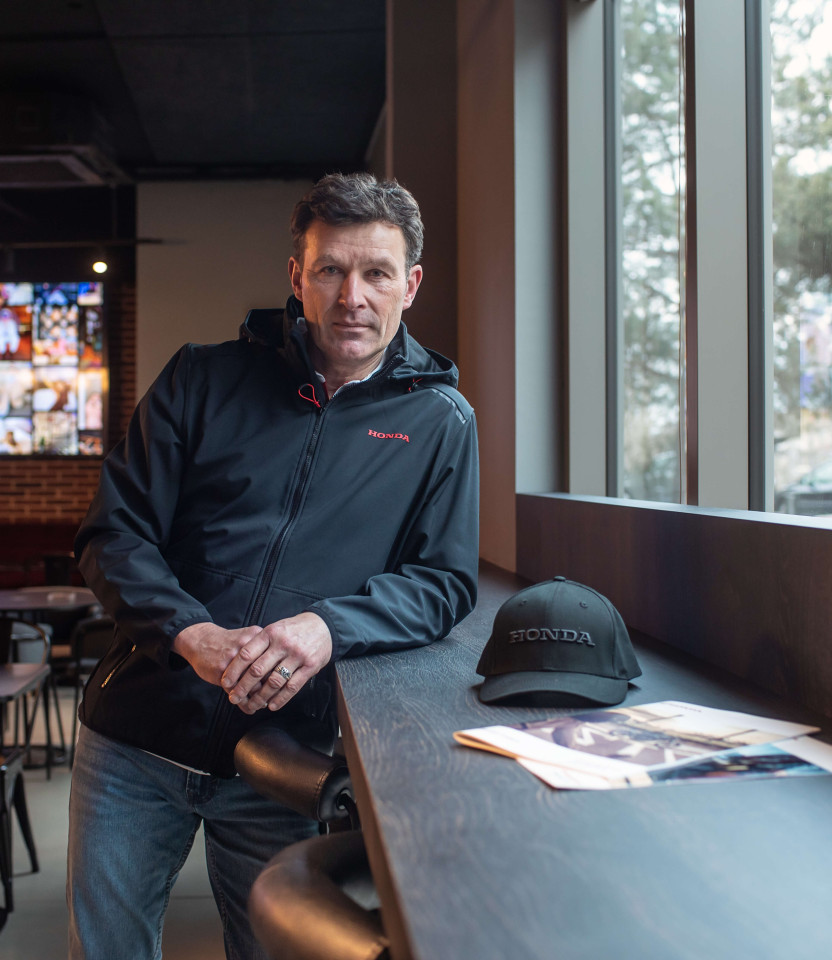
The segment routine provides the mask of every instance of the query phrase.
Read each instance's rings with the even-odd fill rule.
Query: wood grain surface
[[[832,564],[832,520],[557,494],[544,495],[517,495],[518,570],[535,582],[560,574],[596,588],[614,603],[629,626],[719,666],[782,697],[832,718],[832,592],[826,584]]]
[[[345,661],[338,665],[342,731],[394,960],[517,960],[633,958],[637,960],[799,960],[832,955],[832,917],[828,876],[832,859],[832,777],[694,784],[601,792],[552,790],[511,760],[457,745],[451,736],[456,729],[542,718],[570,711],[547,708],[485,706],[478,701],[475,667],[500,603],[527,582],[485,566],[477,609],[448,639],[424,648]],[[636,649],[644,675],[631,685],[624,705],[674,699],[815,723],[818,717],[743,685],[729,674],[645,637],[635,637]]]

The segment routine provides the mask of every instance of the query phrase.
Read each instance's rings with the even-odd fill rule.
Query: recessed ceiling
[[[385,0],[39,0],[4,4],[0,24],[0,184],[4,183],[43,189],[54,178],[80,183],[168,178],[269,177],[317,176],[330,169],[361,169],[385,101]]]

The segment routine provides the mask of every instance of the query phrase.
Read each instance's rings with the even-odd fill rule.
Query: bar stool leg
[[[0,910],[0,930],[4,925],[8,915],[13,909],[12,872],[11,856],[12,852],[11,817],[10,811],[4,801],[0,813],[0,882],[3,892],[3,904]],[[0,774],[0,789],[5,790],[5,769]]]
[[[66,737],[60,707],[60,701],[57,681],[54,672],[50,672],[48,680],[51,687],[57,724],[58,740],[54,748],[65,755],[67,750]]]
[[[12,831],[11,796],[13,792],[11,786],[20,769],[20,755],[16,752],[7,757],[0,756],[0,883],[3,893],[3,904],[0,910],[0,929],[4,925],[9,914],[13,909],[12,870]]]
[[[39,864],[25,796],[23,776],[21,772],[16,778],[13,791],[13,805],[30,859],[32,873],[39,873]]]
[[[45,732],[45,762],[46,776],[47,780],[51,780],[53,759],[53,749],[51,733],[50,708],[50,676],[46,680],[42,689],[43,709]],[[58,715],[60,721],[60,715],[57,710]]]

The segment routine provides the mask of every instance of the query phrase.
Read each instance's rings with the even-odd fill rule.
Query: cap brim
[[[479,690],[479,699],[485,703],[492,703],[504,699],[530,694],[546,693],[561,694],[571,697],[580,697],[592,703],[611,705],[620,703],[626,695],[628,687],[627,679],[600,677],[595,675],[570,672],[564,673],[549,671],[531,671],[507,673],[486,678]]]

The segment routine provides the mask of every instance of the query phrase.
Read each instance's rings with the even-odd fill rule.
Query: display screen
[[[99,282],[37,283],[0,283],[0,455],[63,455],[68,456],[101,455],[103,451],[108,378],[104,360],[103,284]]]

